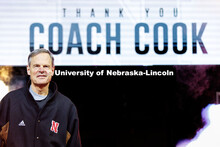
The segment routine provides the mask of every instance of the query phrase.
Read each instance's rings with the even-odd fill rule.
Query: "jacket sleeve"
[[[79,120],[77,110],[75,106],[73,105],[69,114],[68,128],[69,138],[67,144],[67,146],[65,147],[81,147],[81,140],[79,130]]]
[[[6,95],[0,102],[0,147],[5,147],[7,142],[8,131],[9,125],[9,121],[8,117],[9,111],[9,95]]]

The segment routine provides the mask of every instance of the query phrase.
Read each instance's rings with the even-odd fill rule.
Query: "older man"
[[[2,100],[0,104],[0,147],[81,147],[81,142],[79,132],[79,124],[77,112],[75,105],[66,97],[60,93],[57,89],[57,85],[53,82],[50,81],[54,73],[54,59],[52,55],[48,50],[44,49],[37,49],[30,53],[28,60],[27,72],[30,76],[30,80],[26,87],[13,91],[7,94]]]

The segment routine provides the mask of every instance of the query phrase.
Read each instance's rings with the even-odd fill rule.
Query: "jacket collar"
[[[38,107],[38,106],[33,97],[29,91],[29,88],[31,84],[31,80],[29,80],[26,85],[23,89],[24,89],[24,93],[28,101],[29,102],[31,102],[37,109]],[[52,93],[50,97],[47,99],[49,99],[47,103],[50,103],[52,99],[53,100],[54,99],[57,92],[58,92],[58,88],[56,83],[52,81],[51,80],[49,87],[49,91],[53,92]]]

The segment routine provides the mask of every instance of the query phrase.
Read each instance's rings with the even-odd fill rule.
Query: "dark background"
[[[124,71],[139,70],[143,71],[152,69],[161,71],[166,70],[174,71],[174,76],[95,76],[91,77],[83,76],[54,76],[52,80],[57,83],[59,91],[71,99],[77,107],[80,121],[80,130],[83,147],[170,147],[174,147],[179,140],[194,137],[198,129],[203,127],[205,123],[201,117],[201,110],[210,103],[214,102],[215,94],[218,89],[220,83],[218,79],[220,71],[219,66],[207,66],[203,65],[191,66],[181,66],[57,66],[56,69],[58,70],[79,71],[84,70],[97,71],[110,69],[111,70],[119,70]],[[10,84],[16,83],[18,80],[28,81],[30,77],[26,76],[26,67],[13,67],[13,77]]]
[[[95,76],[91,78],[80,76],[76,77],[66,76],[56,76],[52,79],[59,85],[59,90],[71,99],[77,107],[80,120],[80,128],[83,146],[87,147],[118,147],[125,146],[127,147],[150,146],[154,145],[160,147],[171,146],[173,133],[172,130],[172,117],[174,96],[175,86],[175,76],[163,77],[154,76],[149,77],[145,76]],[[109,69],[114,70],[123,70],[127,71],[134,70],[140,70],[144,71],[147,69],[152,69],[156,70],[169,69],[175,72],[172,67],[134,67],[130,66],[124,67],[115,67],[111,66],[103,67],[57,67],[56,69],[66,70],[70,71],[77,70],[83,70],[87,69],[93,71],[105,70]]]

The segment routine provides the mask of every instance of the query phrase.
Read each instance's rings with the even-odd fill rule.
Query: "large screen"
[[[46,0],[6,0],[8,1],[0,0],[0,65],[10,65],[21,66],[26,65],[27,55],[33,50],[39,48],[45,48],[49,50],[54,54],[56,65],[155,65],[177,65],[220,64],[220,59],[219,39],[220,37],[220,0],[140,0],[136,1],[126,0],[113,0],[109,1],[95,0]]]

